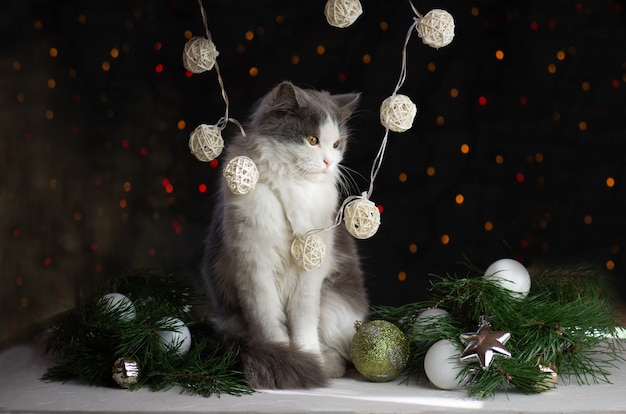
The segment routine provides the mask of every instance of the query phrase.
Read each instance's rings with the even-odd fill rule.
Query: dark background
[[[407,79],[401,90],[420,107],[412,129],[402,134],[392,133],[371,200],[383,208],[381,228],[373,238],[360,242],[372,304],[398,305],[426,298],[430,274],[465,274],[464,256],[483,269],[498,257],[515,257],[527,265],[555,265],[585,261],[608,271],[622,295],[626,288],[624,241],[626,226],[626,37],[623,2],[604,0],[564,1],[439,0],[414,2],[422,13],[441,7],[454,15],[457,33],[453,43],[437,51],[423,44],[414,32],[407,48]],[[141,265],[188,277],[197,273],[218,167],[197,161],[187,150],[188,135],[200,123],[213,124],[225,113],[215,71],[189,77],[182,65],[182,48],[190,36],[204,33],[197,1],[89,1],[17,0],[0,2],[0,338],[76,303],[80,293],[93,293],[104,279]],[[360,192],[367,189],[371,165],[385,132],[377,120],[380,103],[393,92],[400,72],[402,46],[413,17],[408,1],[363,0],[364,14],[348,29],[329,27],[323,14],[325,1],[208,1],[204,3],[230,103],[230,115],[243,122],[253,102],[282,79],[336,93],[362,91],[361,107],[352,124],[355,139],[345,163],[363,176],[354,175]],[[235,126],[225,129],[226,144]]]

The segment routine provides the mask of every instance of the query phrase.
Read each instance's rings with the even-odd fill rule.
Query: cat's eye
[[[319,143],[319,139],[316,137],[311,135],[307,135],[306,138],[309,144],[312,145],[316,145]]]
[[[333,148],[335,148],[335,149],[339,147],[339,141],[335,141],[333,144]]]

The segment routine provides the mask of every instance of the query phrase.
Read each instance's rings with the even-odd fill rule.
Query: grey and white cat
[[[342,176],[340,165],[348,140],[347,122],[357,105],[359,94],[332,95],[326,92],[300,88],[289,82],[282,82],[259,101],[246,126],[246,136],[227,141],[225,160],[244,154],[255,162],[259,172],[259,180],[255,189],[244,195],[233,195],[222,179],[208,236],[203,267],[203,277],[212,310],[211,322],[223,338],[240,344],[244,374],[253,388],[301,388],[325,385],[329,377],[343,376],[349,359],[355,321],[364,319],[369,309],[363,275],[354,240],[342,226],[318,233],[326,245],[326,254],[320,269],[305,271],[293,261],[290,250],[293,239],[313,229],[326,228],[334,223],[338,209]]]

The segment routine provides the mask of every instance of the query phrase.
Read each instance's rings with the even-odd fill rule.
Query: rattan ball
[[[205,162],[209,162],[217,158],[221,154],[224,147],[224,143],[220,129],[213,125],[200,124],[190,135],[188,145],[191,153],[200,161]]]
[[[184,45],[183,56],[183,64],[186,69],[195,74],[198,74],[212,69],[219,54],[213,42],[207,38],[201,37],[193,37]]]
[[[344,221],[347,231],[353,236],[358,239],[366,239],[372,237],[378,230],[380,223],[380,212],[374,203],[365,197],[360,197],[346,204],[344,211]]]
[[[232,193],[240,195],[246,194],[255,188],[259,175],[256,165],[253,160],[245,156],[237,156],[230,161],[224,168],[223,175],[226,180],[228,186]]]
[[[397,132],[404,132],[412,127],[413,121],[417,113],[417,107],[407,95],[397,94],[386,98],[381,105],[380,112],[380,120],[382,125],[392,131]]]
[[[451,14],[444,10],[438,9],[433,9],[420,19],[417,25],[416,29],[418,36],[422,39],[423,43],[437,49],[445,46],[451,43],[455,35],[454,31],[455,27],[454,20]]]
[[[312,235],[296,237],[293,241],[291,247],[291,253],[294,260],[298,265],[307,271],[318,269],[322,264],[326,250],[326,246],[320,237],[314,234]]]
[[[361,4],[359,0],[328,0],[326,4],[324,12],[328,23],[332,26],[340,28],[344,28],[353,24],[363,12]]]

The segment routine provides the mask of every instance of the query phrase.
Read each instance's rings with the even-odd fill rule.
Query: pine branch
[[[564,381],[575,379],[578,384],[609,381],[610,369],[615,367],[617,362],[625,360],[623,342],[609,339],[616,332],[619,322],[611,297],[609,285],[602,273],[593,267],[576,265],[531,272],[532,290],[525,299],[515,299],[499,285],[483,278],[481,273],[460,278],[453,275],[442,277],[434,275],[431,290],[433,296],[430,300],[397,307],[377,307],[372,309],[372,317],[388,320],[398,325],[409,339],[411,351],[406,373],[410,377],[423,375],[423,357],[434,342],[441,339],[458,341],[461,333],[475,331],[481,315],[490,316],[493,329],[511,333],[511,338],[506,345],[512,355],[511,359],[496,358],[489,369],[483,370],[476,364],[468,365],[466,371],[475,373],[468,394],[484,398],[491,396],[497,389],[510,387],[524,393],[542,392],[554,386],[549,374],[540,370],[539,365],[553,366]],[[415,323],[420,313],[432,306],[448,310],[449,315],[436,317],[429,323]]]
[[[174,317],[184,321],[190,326],[193,322],[188,312],[196,298],[192,289],[168,275],[163,275],[147,270],[138,270],[120,276],[104,287],[102,293],[81,301],[77,307],[56,317],[45,341],[46,351],[59,357],[58,364],[47,371],[41,379],[45,381],[64,381],[76,379],[91,385],[113,385],[112,370],[115,360],[120,357],[135,360],[140,372],[138,381],[131,389],[147,386],[154,391],[168,389],[177,385],[182,387],[183,392],[207,396],[225,393],[239,395],[252,392],[241,373],[236,368],[238,359],[236,350],[216,348],[210,351],[204,341],[196,341],[189,352],[181,355],[178,350],[178,345],[164,346],[159,331],[173,331],[179,329]],[[134,319],[128,320],[130,306],[111,306],[108,302],[100,300],[103,293],[119,292],[132,299]]]

